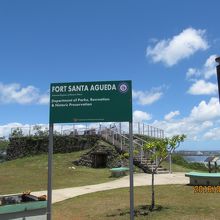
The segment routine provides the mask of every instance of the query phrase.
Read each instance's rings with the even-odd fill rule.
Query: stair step
[[[159,166],[157,170],[160,171],[162,171],[167,170],[167,169],[160,167]]]
[[[151,162],[150,158],[149,160],[150,154],[143,154],[139,153],[138,155],[134,156],[134,161],[138,167],[142,169],[145,172],[150,172],[153,167],[153,170],[156,166],[157,167],[155,163],[151,163]],[[124,143],[124,138],[122,142],[121,141],[121,140],[116,138],[113,143],[112,137],[113,139],[113,134],[112,136],[110,131],[110,134],[107,129],[106,131],[108,132],[106,136],[106,132],[102,133],[102,137],[108,142],[115,146],[116,149],[120,152],[129,152],[129,144],[127,139]],[[161,167],[160,166],[157,170],[157,173],[160,174],[165,173],[169,173],[169,171]],[[134,138],[133,144],[139,144],[138,146],[142,144],[138,139]],[[115,135],[114,136],[115,138]]]
[[[167,170],[160,170],[162,171],[157,171],[157,174],[168,174],[170,172]]]
[[[142,158],[142,159],[138,157],[134,157],[135,159],[140,161],[149,163],[152,162],[148,159]]]

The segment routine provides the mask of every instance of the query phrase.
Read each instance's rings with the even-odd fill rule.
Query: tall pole
[[[121,151],[122,149],[122,135],[121,122],[119,124],[119,129],[120,137],[120,141]]]
[[[218,57],[214,60],[219,64],[216,66],[217,74],[218,86],[219,98],[220,101],[220,57]]]
[[[171,175],[172,171],[172,159],[171,152],[169,152],[169,172]]]
[[[48,158],[48,186],[47,205],[47,220],[51,220],[52,219],[51,215],[52,215],[51,209],[52,203],[52,169],[53,153],[53,123],[50,123],[49,128],[49,141]]]
[[[134,186],[133,175],[133,127],[132,122],[129,122],[129,163],[130,179],[130,220],[134,220],[134,188],[133,184]]]

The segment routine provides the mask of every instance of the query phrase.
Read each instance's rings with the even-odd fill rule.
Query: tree
[[[23,132],[21,128],[17,127],[18,128],[13,129],[11,133],[11,137],[20,137],[24,136]]]
[[[0,151],[5,151],[7,148],[9,143],[8,139],[7,141],[5,137],[0,137]]]
[[[36,125],[33,127],[34,135],[36,136],[40,136],[40,137],[44,136],[48,136],[49,133],[48,128],[46,128],[43,130],[42,126],[38,125]]]
[[[186,135],[182,134],[184,135],[177,135],[170,138],[160,139],[149,142],[144,145],[143,150],[148,153],[151,153],[151,157],[150,157],[152,165],[151,173],[152,175],[152,192],[151,205],[150,210],[153,210],[155,206],[155,199],[154,180],[154,175],[157,171],[158,168],[165,159],[171,154],[172,154],[175,149],[179,147],[180,143],[183,142],[186,137]],[[152,164],[154,163],[155,160],[156,162],[156,164]]]

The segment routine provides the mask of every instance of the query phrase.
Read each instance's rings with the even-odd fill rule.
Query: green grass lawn
[[[135,217],[135,220],[178,220],[216,220],[220,218],[220,211],[219,207],[220,201],[220,193],[203,193],[199,194],[195,193],[192,186],[178,185],[166,185],[162,186],[155,186],[156,194],[156,204],[162,207],[161,209],[153,212],[142,212],[148,215],[139,215]],[[53,205],[53,220],[58,220],[62,219],[69,220],[125,220],[129,220],[129,191],[128,187],[123,189],[111,190],[109,191],[94,193],[81,196],[58,203]],[[150,186],[145,187],[135,187],[135,207],[139,207],[145,205],[150,205]]]
[[[0,163],[0,194],[6,194],[17,193],[29,190],[32,191],[47,190],[47,162],[48,158],[47,155],[37,155],[39,156],[27,157],[2,163]],[[87,151],[76,152],[63,154],[53,154],[53,187],[54,189],[96,184],[109,181],[114,180],[114,178],[110,178],[110,173],[108,168],[104,169],[95,169],[84,167],[78,167],[73,165],[72,162],[80,157],[80,156]],[[173,172],[187,172],[193,170],[182,167],[181,165],[172,164]],[[170,166],[165,161],[162,165],[167,168]],[[68,168],[73,166],[77,169],[70,169]]]
[[[147,219],[158,220],[166,219],[173,220],[219,220],[220,212],[219,206],[220,202],[220,194],[216,193],[207,193],[195,194],[192,186],[174,185],[169,185],[165,186],[155,186],[156,190],[156,204],[162,207],[161,210],[150,212],[142,209],[140,213],[147,213],[147,216],[139,215],[134,219],[143,220]],[[53,205],[53,220],[58,220],[62,219],[69,220],[129,220],[129,188],[119,189],[89,194],[64,201]],[[38,156],[24,158],[11,161],[0,164],[0,194],[18,193],[29,190],[34,191],[47,189],[47,155],[40,155]],[[109,169],[96,169],[74,166],[77,169],[68,169],[73,166],[72,161],[78,159],[85,151],[65,154],[54,154],[53,167],[54,171],[53,178],[53,188],[60,188],[80,186],[85,185],[96,184],[113,180],[115,179],[110,177]],[[135,187],[135,204],[136,208],[145,205],[150,205],[150,186],[144,187]],[[173,164],[173,172],[187,172],[192,170]],[[163,166],[168,168],[168,163],[164,162]]]
[[[0,164],[0,194],[18,193],[29,190],[33,191],[46,190],[47,188],[47,162],[48,158],[47,155],[38,155],[40,156],[28,157],[11,161]],[[60,188],[71,187],[94,184],[105,182],[115,179],[110,177],[110,172],[108,168],[104,169],[95,169],[83,167],[78,167],[73,165],[71,162],[79,158],[81,154],[85,153],[85,151],[81,151],[79,152],[70,153],[64,154],[54,154],[53,159],[53,188]],[[68,168],[73,166],[77,169],[70,169]]]

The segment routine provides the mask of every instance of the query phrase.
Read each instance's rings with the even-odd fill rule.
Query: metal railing
[[[129,152],[129,137],[122,132],[117,131],[115,128],[111,128],[103,127],[99,130],[101,136],[107,141],[114,145],[115,146],[121,149],[122,152]],[[138,159],[142,164],[143,160],[148,160],[150,157],[154,152],[154,151],[145,152],[143,148],[144,148],[144,145],[148,143],[147,141],[141,138],[134,135],[133,136],[133,140],[134,158]],[[157,159],[153,162],[157,163]]]
[[[119,132],[120,134],[124,134],[124,135],[128,134],[128,123],[98,123],[88,124],[82,123],[84,124],[58,124],[60,125],[55,124],[54,126],[54,130],[56,134],[63,135],[83,135],[93,133],[98,133],[99,130],[103,127],[107,127],[114,130]],[[137,135],[142,135],[157,138],[164,138],[164,130],[157,128],[153,126],[142,123],[133,123],[133,131],[135,139],[138,139]],[[7,126],[2,126],[0,137],[1,136],[9,137],[16,129],[20,130],[23,136],[31,136],[36,134],[37,133],[36,126],[36,125],[28,125],[26,126],[15,126],[11,127]],[[41,126],[41,130],[46,132],[49,128],[49,124],[40,124],[38,125],[37,126]]]

